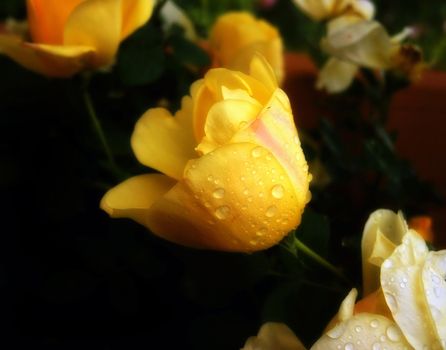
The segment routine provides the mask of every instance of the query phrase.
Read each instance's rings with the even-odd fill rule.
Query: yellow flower
[[[367,19],[372,18],[375,12],[373,4],[367,0],[294,0],[297,6],[305,13],[314,20],[318,21],[339,16],[346,13],[354,14]]]
[[[17,62],[27,68],[41,74],[54,77],[69,77],[82,70],[98,68],[112,64],[120,42],[141,26],[150,18],[154,4],[153,0],[27,0],[29,29],[32,42],[25,42],[24,38],[13,33],[0,35],[0,52],[10,57]]]
[[[273,69],[280,84],[284,78],[283,47],[282,40],[277,29],[267,22],[263,20],[259,20],[255,18],[250,14],[245,12],[230,12],[219,17],[211,30],[209,40],[210,49],[214,60],[213,65],[216,67],[223,67],[248,73],[251,60],[256,53],[263,55]]]
[[[332,56],[322,69],[318,78],[317,88],[326,90],[330,93],[335,93],[343,91],[350,85],[358,71],[359,67],[363,67],[371,69],[399,71],[413,80],[418,78],[423,67],[420,50],[410,45],[402,45],[401,41],[410,33],[407,29],[394,37],[390,37],[386,30],[379,22],[371,20],[365,20],[353,15],[346,15],[335,19],[329,22],[327,36],[321,40],[321,46],[324,51]]]
[[[367,350],[384,349],[391,350],[406,349],[425,350],[446,350],[446,250],[435,252],[429,251],[424,240],[416,231],[409,229],[401,213],[396,214],[391,211],[382,209],[372,213],[365,226],[362,243],[365,298],[355,305],[357,292],[354,288],[342,303],[336,317],[329,325],[324,335],[312,346],[310,350],[335,350],[339,349],[356,350]],[[280,339],[294,339],[289,342],[294,344],[297,338],[286,329],[275,327],[275,334],[265,337],[270,341]],[[299,347],[287,347],[276,341],[275,346],[258,348],[262,350],[273,349],[279,350],[300,349]],[[370,269],[368,265],[376,267],[376,270]],[[370,292],[376,285],[377,289],[372,293]]]
[[[308,184],[308,169],[300,144],[287,96],[278,86],[272,69],[261,56],[255,56],[251,63],[249,75],[223,68],[211,69],[202,80],[195,82],[191,88],[191,96],[184,97],[181,110],[174,117],[164,108],[149,109],[137,123],[132,138],[132,146],[136,156],[140,162],[165,174],[151,174],[132,177],[111,190],[102,198],[101,207],[113,217],[128,217],[147,227],[162,238],[187,246],[219,250],[247,252],[268,248],[277,243],[291,230],[300,223],[302,211],[309,197]]]
[[[373,252],[368,256],[364,256],[363,267],[368,263],[380,266],[379,282],[388,307],[401,330],[408,341],[414,349],[446,349],[446,250],[435,252],[429,251],[423,238],[415,231],[411,229],[407,229],[407,225],[401,216],[388,211],[380,211],[373,213],[369,221],[374,220],[379,228],[376,236],[373,232],[365,231],[366,241],[363,240],[363,251],[366,245],[371,246],[368,251]],[[394,245],[393,240],[398,240],[398,246]],[[366,278],[371,279],[366,274]]]

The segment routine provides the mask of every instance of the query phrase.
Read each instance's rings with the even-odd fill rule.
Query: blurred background
[[[0,313],[3,320],[3,348],[44,347],[48,349],[149,349],[153,348],[212,349],[237,349],[266,321],[285,321],[307,345],[316,339],[352,285],[361,285],[359,244],[363,226],[370,212],[380,207],[404,210],[407,216],[427,215],[433,219],[434,247],[446,249],[446,214],[443,198],[446,194],[446,131],[444,119],[446,112],[446,38],[445,34],[446,4],[443,0],[420,1],[412,0],[375,1],[377,17],[392,34],[407,26],[413,27],[412,41],[421,47],[429,67],[423,79],[412,87],[396,80],[389,104],[386,129],[396,147],[389,150],[373,137],[359,115],[375,103],[355,84],[346,94],[330,96],[313,88],[318,68],[325,59],[318,47],[325,26],[311,21],[300,12],[291,0],[219,0],[177,0],[177,4],[188,14],[203,39],[217,16],[229,10],[247,10],[279,27],[286,46],[286,79],[284,87],[292,102],[297,125],[308,142],[304,142],[307,159],[320,161],[330,180],[328,184],[312,189],[313,199],[296,234],[319,253],[343,269],[350,282],[341,281],[302,256],[294,257],[280,246],[255,254],[228,254],[187,249],[160,240],[130,220],[112,220],[97,206],[104,192],[123,178],[146,171],[131,154],[129,138],[136,120],[147,108],[162,104],[175,111],[182,96],[188,93],[190,83],[201,76],[210,62],[206,52],[186,39],[179,28],[163,29],[157,12],[148,24],[124,42],[112,71],[93,76],[91,94],[118,163],[125,172],[118,177],[110,172],[85,113],[80,78],[67,80],[47,79],[25,70],[7,58],[0,56],[0,184],[2,223],[0,243]],[[26,17],[24,0],[1,0],[0,19]]]

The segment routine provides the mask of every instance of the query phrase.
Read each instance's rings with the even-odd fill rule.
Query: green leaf
[[[131,86],[136,86],[145,85],[153,82],[159,78],[163,73],[165,68],[165,57],[163,47],[160,39],[161,34],[156,28],[149,26],[145,26],[134,34],[123,44],[118,56],[117,70],[120,78],[124,85]]]
[[[184,37],[179,35],[175,35],[170,38],[170,43],[173,49],[173,54],[178,60],[184,64],[190,64],[198,66],[205,66],[210,64],[210,59],[206,52],[198,46],[188,40]]]

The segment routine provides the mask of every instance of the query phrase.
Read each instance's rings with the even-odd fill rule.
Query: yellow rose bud
[[[222,68],[212,69],[191,87],[191,96],[184,97],[181,110],[174,117],[164,108],[149,109],[137,123],[132,138],[132,146],[136,156],[140,162],[165,174],[150,174],[133,177],[110,190],[101,201],[101,207],[113,217],[125,217],[133,219],[151,230],[160,237],[186,246],[227,251],[249,252],[264,249],[275,245],[290,231],[300,223],[302,211],[309,197],[308,182],[308,167],[301,148],[287,96],[277,85],[272,69],[263,58],[256,56],[251,63],[250,75]]]
[[[273,69],[280,84],[284,78],[283,57],[283,46],[279,31],[266,21],[254,18],[251,14],[244,12],[230,12],[219,17],[211,30],[209,40],[210,49],[214,60],[213,65],[216,67],[223,67],[248,73],[250,63],[255,54],[259,53],[264,56]]]
[[[10,57],[17,62],[27,68],[41,74],[54,77],[69,77],[84,69],[94,69],[111,64],[118,49],[119,43],[145,23],[151,16],[154,4],[154,0],[27,0],[29,29],[32,42],[25,42],[23,37],[12,34],[0,34],[0,52]]]

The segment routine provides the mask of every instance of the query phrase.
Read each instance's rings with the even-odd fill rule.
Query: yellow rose
[[[286,234],[300,223],[302,212],[308,197],[308,169],[300,144],[287,96],[277,85],[273,72],[265,60],[256,55],[251,63],[250,75],[222,68],[211,69],[202,80],[195,82],[191,88],[191,96],[184,97],[181,110],[173,117],[166,109],[156,108],[148,110],[137,123],[132,138],[132,146],[136,156],[140,162],[165,174],[151,174],[132,177],[111,190],[102,198],[101,207],[113,217],[124,217],[131,218],[148,228],[161,237],[180,244],[193,247],[229,251],[249,252],[267,248],[279,242]]]
[[[375,11],[372,3],[367,0],[294,0],[295,4],[305,13],[314,20],[318,21],[339,16],[345,13],[354,14],[368,20],[373,17]]]
[[[213,65],[216,67],[223,67],[248,73],[250,63],[255,54],[259,53],[264,56],[273,69],[280,84],[284,78],[283,47],[282,40],[277,29],[267,22],[263,20],[259,20],[255,18],[250,14],[245,12],[230,12],[219,17],[211,30],[209,40],[210,49],[214,60]]]
[[[356,290],[352,291],[342,304],[337,317],[338,324],[330,326],[325,335],[311,349],[337,349],[349,346],[357,350],[376,349],[422,349],[442,350],[446,349],[446,250],[435,252],[429,252],[425,242],[416,231],[409,229],[401,213],[396,214],[391,211],[382,209],[373,213],[365,225],[362,243],[363,260],[364,292],[365,298],[355,306]],[[370,292],[376,287],[376,291]]]
[[[446,350],[446,250],[435,252],[429,251],[424,240],[416,231],[409,229],[401,213],[396,214],[388,210],[378,210],[371,215],[365,226],[362,243],[365,298],[355,305],[357,292],[354,288],[342,303],[336,317],[329,325],[324,335],[312,346],[310,350],[384,350],[414,349],[419,350]],[[267,337],[270,343],[273,339],[276,344],[269,347],[258,347],[262,350],[273,349],[279,350],[300,349],[299,347],[285,347],[278,339],[292,339],[289,344],[296,342],[297,338],[289,333],[289,329],[274,327],[275,334]],[[377,285],[377,290],[372,293],[367,291]],[[368,265],[377,266],[377,270],[370,269]]]
[[[12,34],[0,34],[0,52],[10,57],[17,62],[27,68],[41,74],[53,77],[69,77],[84,69],[93,69],[112,64],[120,42],[141,26],[150,18],[154,4],[154,0],[27,0],[29,29],[32,42],[25,42],[23,37]]]

